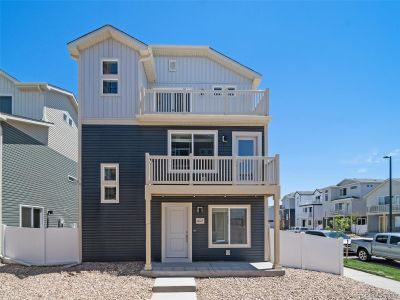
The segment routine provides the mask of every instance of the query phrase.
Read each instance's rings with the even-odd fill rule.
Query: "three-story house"
[[[269,245],[267,229],[268,196],[275,199],[275,215],[279,216],[279,156],[268,156],[268,125],[270,121],[268,90],[257,90],[262,75],[207,46],[148,45],[110,25],[106,25],[69,43],[68,48],[71,55],[78,63],[80,108],[79,119],[81,124],[79,169],[81,184],[80,192],[82,227],[81,240],[82,260],[87,261],[146,260],[145,269],[151,271],[152,261],[171,262],[186,262],[208,260],[237,260],[260,261],[268,259]],[[275,267],[279,268],[279,231],[275,231],[275,240]]]

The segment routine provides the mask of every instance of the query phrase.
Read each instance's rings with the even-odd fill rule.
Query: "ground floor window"
[[[398,228],[400,227],[400,216],[395,216],[394,220],[395,220],[394,224],[395,222],[395,227]]]
[[[367,218],[363,217],[361,218],[357,218],[357,225],[366,225],[367,223]]]
[[[251,243],[250,218],[250,205],[209,205],[209,248],[217,248],[250,247]]]
[[[24,205],[21,205],[20,210],[20,227],[37,228],[42,228],[43,226],[43,208]]]

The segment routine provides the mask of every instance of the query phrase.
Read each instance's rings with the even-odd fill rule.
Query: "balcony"
[[[349,209],[334,209],[336,208],[332,209],[331,208],[330,213],[333,215],[346,216],[351,215],[351,210]]]
[[[254,116],[269,116],[269,95],[268,90],[200,90],[178,89],[165,88],[161,89],[156,89],[142,89],[140,97],[140,115],[156,114],[159,115],[170,115],[174,114],[185,115],[231,115]]]
[[[279,156],[271,157],[249,156],[164,156],[146,154],[146,186],[151,187],[154,193],[165,191],[172,191],[178,194],[244,194],[250,195],[265,194],[279,194]]]
[[[389,204],[385,204],[387,205],[377,205],[369,206],[368,208],[368,212],[371,213],[378,213],[376,214],[383,213],[389,213]],[[395,212],[400,212],[400,205],[397,204],[393,204],[392,207],[392,211]]]

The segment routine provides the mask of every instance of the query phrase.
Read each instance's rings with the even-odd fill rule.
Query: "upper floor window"
[[[37,228],[42,228],[43,226],[43,208],[41,207],[37,207],[26,205],[21,205],[20,208],[20,227]]]
[[[119,203],[119,164],[113,163],[102,163],[101,166],[101,203]]]
[[[357,189],[357,186],[351,186],[350,189]]]
[[[169,145],[168,151],[169,155],[178,156],[187,156],[191,154],[195,156],[212,156],[216,155],[217,151],[217,131],[169,131]]]
[[[1,95],[3,96],[0,96],[0,113],[12,114],[12,96],[5,95]]]
[[[64,112],[63,116],[63,120],[70,126],[73,127],[74,122],[73,121],[73,120],[69,115],[68,113]]]
[[[346,196],[347,194],[347,188],[344,188],[340,189],[340,196]]]
[[[214,96],[222,96],[224,95],[224,91],[226,91],[226,95],[232,97],[236,95],[237,94],[233,91],[236,91],[236,86],[231,86],[215,85],[214,87],[213,85]]]
[[[176,60],[172,59],[171,59],[169,60],[168,61],[168,68],[169,72],[176,72]]]
[[[103,95],[118,95],[119,91],[119,71],[118,60],[116,59],[103,59],[101,62],[102,66],[101,67],[102,72],[101,75],[101,91]]]

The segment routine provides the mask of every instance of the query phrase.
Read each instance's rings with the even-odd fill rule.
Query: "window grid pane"
[[[30,207],[22,207],[21,210],[21,226],[24,227],[32,227],[32,218],[31,220],[32,215],[31,212],[32,212]]]
[[[229,219],[228,217],[229,213],[228,208],[213,208],[212,211],[212,243],[215,244],[229,244],[228,236],[229,232],[228,225]]]
[[[106,75],[112,74],[113,75],[117,75],[118,73],[118,63],[115,61],[104,61],[103,64],[103,74]]]
[[[104,200],[116,200],[117,188],[115,187],[104,187]]]
[[[104,180],[107,181],[116,181],[116,168],[114,167],[105,167],[104,172]]]

